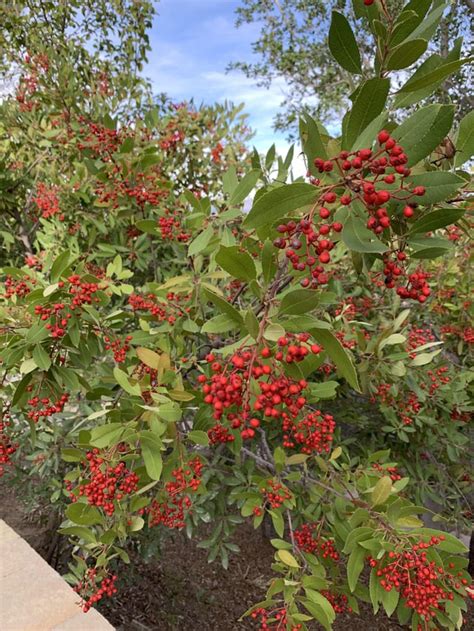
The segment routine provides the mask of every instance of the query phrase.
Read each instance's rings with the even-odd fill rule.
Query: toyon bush
[[[299,123],[307,177],[292,178],[293,148],[284,159],[271,148],[265,157],[247,149],[250,133],[240,108],[172,103],[164,97],[152,102],[147,85],[140,78],[152,10],[147,2],[114,2],[111,30],[121,25],[122,46],[103,26],[112,6],[51,8],[48,21],[29,13],[30,3],[14,3],[3,61],[17,76],[0,106],[0,236],[2,240],[0,304],[1,397],[0,470],[13,483],[28,480],[60,516],[59,532],[71,541],[68,580],[74,584],[84,610],[117,593],[130,554],[152,554],[168,529],[183,529],[225,567],[238,550],[232,534],[243,521],[271,532],[275,574],[264,600],[245,612],[260,630],[310,630],[315,621],[328,631],[340,612],[358,613],[359,602],[367,602],[415,631],[461,628],[467,599],[474,596],[466,547],[453,533],[469,533],[472,491],[469,458],[470,418],[468,350],[474,338],[469,318],[468,166],[473,151],[472,112],[452,130],[456,103],[423,104],[465,63],[458,40],[446,58],[426,51],[446,5],[413,0],[395,14],[384,0],[354,0],[354,13],[373,34],[374,67],[363,67],[353,32],[343,14],[334,11],[327,44],[337,63],[353,77],[352,105],[333,136],[307,113]],[[88,42],[93,33],[99,41],[97,50]]]

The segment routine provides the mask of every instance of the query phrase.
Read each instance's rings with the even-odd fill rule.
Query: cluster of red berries
[[[160,146],[163,150],[167,151],[175,149],[185,138],[185,134],[176,126],[178,121],[176,120],[171,120],[167,125],[166,129],[166,133],[164,137],[160,140]]]
[[[5,280],[5,292],[3,295],[4,298],[8,300],[14,295],[19,298],[23,298],[31,292],[36,282],[32,277],[26,276],[24,278],[16,280],[12,277],[8,275]]]
[[[11,464],[11,456],[18,450],[18,444],[13,443],[7,429],[12,425],[6,414],[0,421],[0,478],[5,472],[4,466]]]
[[[223,145],[219,142],[215,147],[211,149],[211,160],[215,163],[217,164],[221,162],[221,154],[223,153],[224,149]]]
[[[274,356],[277,361],[283,361],[287,363],[300,362],[310,353],[317,354],[323,351],[322,347],[314,343],[309,343],[310,337],[310,333],[293,334],[289,333],[277,339],[277,343],[278,349]],[[267,358],[272,357],[272,351],[266,346],[262,351],[262,357]]]
[[[42,321],[46,321],[53,317],[53,322],[47,322],[46,327],[50,332],[52,338],[62,338],[67,332],[68,321],[72,318],[72,314],[70,313],[63,314],[62,312],[66,307],[65,303],[61,302],[62,303],[54,303],[52,307],[48,307],[40,305],[36,305],[34,309],[35,315],[39,315]]]
[[[325,559],[329,558],[334,561],[338,561],[340,557],[338,552],[335,547],[334,540],[321,537],[318,533],[319,528],[319,524],[316,523],[312,524],[304,524],[293,532],[296,544],[301,551],[315,555]]]
[[[239,431],[243,439],[253,439],[263,420],[280,420],[284,444],[287,448],[298,448],[302,453],[329,452],[336,423],[331,415],[324,415],[318,410],[310,413],[303,418],[297,419],[307,400],[303,393],[308,384],[305,380],[294,380],[285,375],[278,365],[279,360],[289,363],[302,361],[309,352],[317,354],[323,349],[316,344],[309,344],[309,334],[290,335],[278,338],[276,353],[266,346],[258,353],[256,348],[244,348],[234,353],[226,363],[217,360],[213,352],[205,356],[212,373],[210,378],[203,374],[198,376],[198,381],[201,385],[205,403],[212,406],[214,419],[219,422],[207,431],[211,444],[231,442],[236,436],[231,430]],[[252,378],[257,381],[258,390],[250,386]]]
[[[337,594],[333,592],[326,590],[322,590],[321,593],[331,604],[336,614],[346,613],[352,613],[352,608],[348,604],[348,599],[346,595],[342,594]]]
[[[412,545],[410,550],[402,552],[389,552],[388,557],[378,561],[369,557],[369,565],[375,569],[382,588],[389,593],[393,589],[399,592],[405,601],[405,606],[416,611],[421,618],[428,621],[435,617],[437,612],[443,609],[445,600],[454,600],[453,590],[460,590],[461,586],[468,587],[468,579],[456,577],[447,572],[434,561],[429,561],[425,550],[440,543],[444,539],[444,535],[438,537],[432,537],[428,543],[420,542]],[[474,594],[469,591],[469,595],[474,599]]]
[[[170,529],[180,529],[185,527],[185,516],[193,504],[189,494],[195,493],[198,489],[201,483],[202,470],[203,466],[202,462],[196,457],[188,462],[185,468],[179,467],[172,471],[173,481],[166,483],[164,489],[165,497],[159,501],[155,499],[147,510],[149,514],[149,527],[162,525]]]
[[[87,570],[83,580],[74,587],[74,591],[81,595],[82,600],[81,605],[82,609],[85,613],[89,611],[91,607],[105,597],[111,597],[118,592],[115,583],[117,579],[116,575],[100,576],[96,569],[91,568]]]
[[[440,327],[440,331],[443,336],[455,336],[470,345],[474,343],[474,327],[468,327],[464,328],[454,325],[444,325]]]
[[[132,339],[132,336],[128,335],[123,341],[119,338],[112,341],[108,336],[104,336],[105,346],[105,350],[113,350],[114,359],[116,363],[123,363],[126,359],[126,355],[130,348],[129,343]]]
[[[99,449],[96,448],[86,453],[88,482],[79,486],[76,494],[72,490],[72,483],[66,480],[66,487],[70,494],[71,502],[76,502],[79,497],[85,496],[89,504],[103,508],[104,512],[109,516],[113,515],[115,511],[115,506],[114,502],[122,500],[124,496],[129,495],[137,491],[139,479],[136,473],[129,471],[124,462],[120,462],[116,465],[109,465],[103,457],[101,457]]]
[[[319,409],[307,414],[303,419],[296,420],[286,416],[283,420],[282,428],[284,433],[283,440],[283,446],[290,449],[299,446],[301,453],[307,454],[329,452],[332,444],[336,424],[332,415],[328,414],[323,414]]]
[[[158,227],[160,231],[162,239],[166,241],[176,241],[179,243],[187,243],[191,237],[190,233],[186,232],[182,224],[182,218],[180,213],[175,210],[166,209],[163,216],[159,217],[158,222]]]
[[[446,365],[438,368],[434,370],[428,370],[427,373],[428,381],[424,381],[420,383],[420,388],[426,391],[430,397],[434,397],[433,396],[441,386],[450,383],[451,379],[446,373],[448,373],[449,369]]]
[[[21,75],[16,93],[16,99],[19,104],[20,111],[31,111],[36,107],[37,103],[31,99],[31,96],[37,92],[39,79],[40,75],[44,75],[49,70],[49,60],[46,54],[42,53],[30,58],[30,54],[25,55],[24,64],[28,67],[28,71]]]
[[[343,229],[342,223],[336,222],[330,224],[324,223],[317,226],[313,223],[313,218],[310,214],[310,218],[303,218],[298,223],[292,220],[285,224],[280,224],[276,230],[282,235],[273,241],[274,246],[280,249],[286,249],[285,253],[295,271],[302,272],[307,271],[307,275],[299,281],[301,286],[315,288],[328,282],[329,278],[323,267],[331,261],[330,251],[334,248],[335,243],[327,237],[331,231],[338,233]],[[330,211],[324,207],[320,207],[319,216],[323,219],[329,217]],[[323,201],[336,200],[336,195],[332,191],[323,195]]]
[[[416,300],[423,304],[432,293],[427,280],[432,275],[418,268],[415,272],[407,275],[406,282],[404,286],[397,287],[396,291],[399,296],[404,299],[409,299]],[[385,284],[388,288],[392,288],[396,286],[396,281],[404,272],[396,265],[388,263],[384,269],[385,276]]]
[[[382,383],[378,385],[376,394],[370,399],[373,404],[379,403],[388,407],[395,409],[399,415],[400,419],[404,425],[411,425],[414,419],[419,413],[422,407],[422,405],[415,392],[409,391],[404,398],[395,396],[391,391],[392,386],[388,383]]]
[[[99,285],[94,282],[89,282],[81,281],[81,277],[76,274],[68,277],[68,282],[70,283],[69,294],[74,296],[70,307],[73,311],[85,304],[90,305],[94,302],[99,302],[99,298],[95,295],[99,290]],[[57,284],[61,287],[61,281]]]
[[[36,194],[32,199],[37,206],[43,218],[47,219],[58,214],[58,220],[63,221],[65,216],[61,212],[58,195],[58,188],[54,186],[48,187],[43,183],[39,183],[36,190]]]
[[[94,282],[89,282],[81,281],[81,277],[78,274],[69,276],[67,280],[69,284],[68,293],[72,298],[71,303],[59,302],[55,303],[51,306],[36,305],[34,309],[35,314],[40,316],[42,321],[54,319],[45,326],[50,332],[52,338],[62,338],[67,332],[68,321],[72,318],[72,312],[80,309],[84,304],[89,305],[100,301],[96,294],[99,290],[99,285]],[[65,281],[58,281],[58,288],[63,289],[66,285]],[[70,312],[64,313],[64,309],[69,309]]]
[[[392,199],[405,201],[402,215],[405,221],[413,217],[417,204],[409,200],[424,196],[426,190],[421,185],[410,189],[404,181],[412,172],[407,166],[408,158],[403,149],[387,131],[383,130],[377,136],[378,146],[375,150],[365,148],[354,152],[342,151],[333,159],[315,158],[314,164],[321,174],[337,170],[341,177],[337,183],[326,186],[308,214],[297,222],[293,220],[276,227],[281,236],[274,240],[275,247],[286,250],[286,256],[290,261],[294,270],[303,274],[300,283],[303,287],[315,288],[328,282],[329,278],[324,266],[331,262],[331,251],[335,245],[333,233],[342,232],[343,224],[332,219],[337,204],[348,207],[354,202],[362,203],[368,214],[367,227],[378,236],[391,227],[391,219],[385,205]],[[402,263],[407,260],[407,254],[400,248],[394,248],[384,259],[385,286],[396,287],[400,297],[425,301],[430,292],[423,272],[417,271],[405,280],[407,273]],[[386,185],[394,185],[400,179],[396,190],[387,190]],[[345,190],[341,196],[340,190],[343,186]],[[315,184],[320,185],[320,180],[314,180]]]
[[[408,333],[407,349],[410,353],[410,358],[412,359],[417,356],[415,352],[411,352],[419,347],[432,342],[436,342],[436,338],[433,333],[431,329],[426,327],[425,328],[413,326]]]
[[[174,324],[178,318],[184,316],[190,309],[180,305],[189,299],[189,295],[181,295],[169,292],[166,298],[166,303],[159,300],[154,294],[150,293],[145,297],[135,293],[129,294],[128,303],[133,311],[145,311],[161,322],[166,321],[171,324]]]
[[[388,475],[394,483],[399,480],[402,478],[396,466],[383,466],[378,463],[372,463],[372,469],[384,475]]]
[[[41,397],[36,396],[28,400],[28,406],[34,408],[27,413],[28,418],[37,423],[43,418],[47,418],[55,414],[62,412],[69,399],[69,394],[65,393],[60,396],[60,398],[54,402],[51,401],[49,397]]]
[[[78,149],[82,151],[86,150],[96,158],[101,158],[104,162],[108,162],[112,161],[112,155],[117,151],[128,136],[127,130],[120,130],[110,129],[101,124],[89,121],[83,116],[79,116],[79,121],[82,125],[77,137],[82,139],[77,144]]]
[[[258,631],[288,631],[288,626],[287,612],[284,607],[270,611],[266,610],[265,608],[259,607],[250,614],[253,619],[259,623]],[[290,631],[300,631],[302,627],[301,623],[291,626]]]
[[[292,499],[292,493],[282,484],[273,480],[269,480],[260,488],[260,492],[263,498],[263,502],[262,506],[258,506],[253,509],[254,516],[258,516],[262,515],[265,508],[272,509],[279,509],[284,503],[284,502]]]

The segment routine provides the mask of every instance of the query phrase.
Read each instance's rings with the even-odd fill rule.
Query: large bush
[[[210,536],[199,544],[227,567],[229,554],[238,552],[231,535],[240,522],[251,519],[256,529],[269,520],[274,531],[275,574],[266,599],[248,612],[263,629],[305,629],[313,619],[329,630],[336,615],[368,601],[416,629],[460,628],[467,595],[472,595],[465,546],[451,533],[469,523],[469,373],[466,351],[473,338],[466,314],[470,305],[466,275],[468,171],[461,170],[472,154],[472,113],[452,131],[456,104],[432,104],[404,114],[466,62],[453,50],[446,59],[430,58],[393,93],[390,73],[408,68],[423,55],[441,13],[437,3],[412,3],[395,16],[381,2],[356,2],[355,11],[373,34],[376,53],[373,74],[354,89],[339,137],[333,137],[309,115],[300,121],[302,147],[308,166],[308,178],[291,178],[292,149],[285,158],[246,150],[249,132],[239,108],[174,105],[165,99],[152,106],[133,64],[130,77],[95,70],[116,50],[92,57],[79,37],[53,54],[50,38],[64,36],[62,16],[53,14],[46,24],[49,37],[25,42],[22,19],[8,24],[10,53],[20,76],[13,94],[2,102],[0,183],[3,282],[1,316],[2,413],[0,451],[3,472],[19,480],[21,471],[45,494],[61,518],[60,532],[72,541],[69,579],[81,594],[84,610],[114,592],[131,539],[144,554],[167,529],[183,529],[193,537],[201,524],[212,524]],[[346,17],[334,12],[328,44],[337,62],[356,77],[361,73],[359,51]],[[145,30],[148,12],[138,15],[130,41]],[[245,213],[244,202],[254,192],[252,208]],[[115,3],[99,5],[105,16]]]

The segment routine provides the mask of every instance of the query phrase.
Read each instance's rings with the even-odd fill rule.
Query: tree
[[[252,52],[259,57],[257,62],[247,61],[231,62],[229,69],[243,72],[247,77],[258,80],[259,85],[268,86],[277,79],[283,78],[285,95],[281,105],[282,111],[275,116],[275,129],[286,131],[294,139],[299,117],[306,110],[326,124],[335,123],[346,110],[349,96],[355,86],[353,78],[346,67],[335,66],[326,42],[332,11],[337,10],[348,18],[355,34],[362,57],[362,74],[369,77],[374,58],[374,50],[366,23],[361,18],[369,9],[365,9],[362,0],[335,0],[331,2],[296,0],[243,0],[237,11],[237,26],[254,23],[261,25],[260,38],[252,44]],[[419,25],[419,37],[429,40],[436,28],[436,33],[423,59],[431,52],[431,64],[435,64],[435,54],[448,59],[459,57],[461,44],[459,37],[469,37],[469,2],[444,4],[434,1],[430,21],[423,32],[423,24]],[[441,83],[435,95],[427,98],[426,103],[434,99],[456,102],[459,120],[472,109],[472,97],[460,87],[469,83],[470,75],[465,67],[451,79]],[[390,0],[385,3],[390,12],[399,11],[403,4],[400,0]],[[425,11],[427,2],[412,2],[406,10]],[[393,42],[402,43],[404,30],[400,29]],[[403,81],[403,71],[397,81]],[[469,51],[469,41],[464,48]],[[418,20],[412,16],[413,24]],[[451,52],[448,47],[455,44]]]
[[[469,174],[462,169],[472,156],[472,113],[453,129],[454,105],[418,103],[466,62],[460,59],[415,71],[389,101],[393,73],[424,54],[413,21],[404,44],[395,45],[390,34],[405,23],[406,12],[390,12],[377,2],[369,6],[367,27],[382,50],[380,61],[352,92],[352,104],[341,124],[342,135],[332,137],[307,113],[300,121],[301,141],[309,172],[308,178],[291,178],[292,148],[284,159],[272,147],[264,158],[244,149],[248,131],[240,107],[197,108],[164,100],[137,109],[115,84],[113,72],[105,90],[84,84],[85,94],[54,81],[56,69],[72,63],[67,53],[55,61],[31,49],[16,92],[2,103],[1,234],[3,241],[0,346],[2,377],[0,437],[1,472],[31,478],[60,516],[59,532],[70,540],[71,563],[66,578],[77,587],[85,611],[118,591],[122,564],[128,563],[130,541],[141,552],[166,529],[184,529],[193,537],[203,522],[214,526],[203,546],[226,567],[236,547],[231,538],[237,525],[250,519],[256,529],[268,520],[274,529],[275,577],[264,600],[247,612],[264,629],[306,629],[313,619],[329,630],[337,614],[365,600],[418,630],[459,628],[465,599],[473,594],[465,547],[448,529],[469,520],[469,372],[465,347],[473,337],[465,325],[468,286],[465,255]],[[360,55],[352,29],[342,13],[332,14],[329,46],[338,62],[358,77]],[[421,520],[430,501],[440,505],[441,530]],[[448,152],[442,143],[449,133],[458,152]],[[409,100],[415,108],[410,114],[393,109]],[[457,340],[444,350],[437,335]],[[254,197],[248,214],[243,204],[252,192]]]

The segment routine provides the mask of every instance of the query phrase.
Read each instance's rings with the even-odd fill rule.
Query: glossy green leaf
[[[455,143],[457,152],[454,159],[454,163],[456,167],[460,167],[471,159],[474,154],[474,110],[472,110],[462,119],[460,123],[456,141]]]
[[[341,237],[343,241],[349,249],[357,252],[368,253],[383,253],[387,251],[388,247],[377,238],[372,231],[367,228],[362,220],[351,215],[345,221]]]
[[[343,143],[345,147],[351,147],[364,130],[383,110],[386,102],[390,86],[390,79],[373,78],[368,80],[361,85],[357,92],[352,109],[349,113],[343,136]]]
[[[161,449],[162,445],[161,441],[156,434],[150,431],[142,431],[140,434],[140,443],[144,462],[147,474],[153,480],[159,480],[161,476],[162,468],[163,467]]]
[[[205,229],[196,236],[191,242],[188,247],[188,256],[194,256],[201,253],[207,246],[214,235],[214,231],[212,225],[208,225]]]
[[[343,14],[333,11],[328,40],[329,49],[336,60],[345,70],[355,74],[361,74],[361,61],[360,54],[354,34],[348,21]]]
[[[255,264],[252,258],[247,252],[243,251],[237,246],[226,247],[221,246],[215,257],[217,264],[232,276],[237,279],[248,281],[252,280],[256,278],[256,271]]]
[[[450,75],[458,71],[464,64],[472,62],[473,58],[466,58],[447,63],[442,65],[430,72],[425,74],[417,79],[412,81],[408,81],[399,89],[397,94],[416,91],[443,80]]]
[[[416,220],[410,229],[410,234],[431,232],[455,223],[465,214],[466,209],[462,208],[440,208],[427,213]]]
[[[242,178],[232,194],[229,201],[229,205],[235,205],[239,204],[244,201],[251,192],[255,187],[258,180],[261,174],[261,170],[254,169],[249,172]]]
[[[417,198],[417,202],[424,205],[433,204],[438,202],[447,200],[455,196],[456,192],[465,184],[465,180],[456,174],[445,171],[431,171],[424,173],[410,176],[409,180],[411,188],[418,186],[424,186],[426,190],[425,194],[421,197]]]
[[[317,193],[316,189],[310,184],[302,183],[294,183],[276,188],[260,196],[255,203],[244,221],[244,225],[248,228],[256,228],[268,224],[273,223],[287,214],[309,205],[315,201]]]
[[[374,488],[371,494],[371,502],[373,506],[378,506],[376,505],[383,504],[387,500],[390,495],[392,488],[392,479],[388,476],[383,476],[377,483]]]
[[[454,116],[454,106],[450,105],[431,105],[419,109],[404,121],[391,135],[400,143],[409,159],[409,165],[413,165],[429,155],[442,141],[448,134],[451,128]]]
[[[364,567],[364,563],[367,552],[361,546],[356,546],[351,553],[348,560],[347,567],[347,571],[348,583],[350,591],[353,593],[357,586],[359,577]]]
[[[357,374],[352,360],[346,349],[342,345],[332,332],[323,329],[315,328],[310,331],[315,338],[322,346],[334,363],[339,374],[344,377],[347,381],[355,390],[360,391]]]
[[[393,49],[390,53],[387,59],[386,66],[387,70],[398,70],[406,68],[410,66],[426,51],[428,43],[426,39],[417,39],[411,40],[412,39],[403,43]]]

